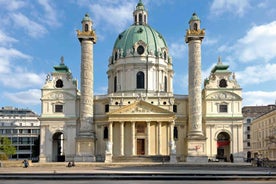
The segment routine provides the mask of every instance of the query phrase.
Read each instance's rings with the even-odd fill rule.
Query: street
[[[128,183],[135,184],[168,184],[168,180],[162,181],[156,181],[138,180],[140,181],[134,180],[129,180],[125,181],[119,180],[103,180],[99,181],[93,180],[79,180],[81,181],[75,180],[67,181],[61,180],[0,180],[0,184],[35,184],[39,183],[40,184],[73,184],[130,184]],[[189,181],[182,180],[180,181],[169,181],[170,184],[238,184],[236,183],[243,184],[275,184],[275,181],[234,181],[213,181],[215,180],[209,181],[199,181],[195,180]]]

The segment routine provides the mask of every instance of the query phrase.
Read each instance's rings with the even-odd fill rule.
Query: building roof
[[[266,106],[244,106],[242,109],[242,113],[244,117],[248,117],[255,118],[267,113],[275,109],[276,109],[276,105],[268,105]]]
[[[61,60],[60,64],[55,66],[54,67],[54,72],[61,73],[65,73],[70,72],[70,70],[64,63],[64,57],[62,56],[60,60]]]
[[[220,56],[218,59],[218,63],[215,65],[211,71],[211,73],[220,72],[230,72],[227,70],[229,67],[229,65],[224,65],[222,62]]]
[[[143,42],[147,45],[147,51],[148,53],[152,52],[155,56],[158,56],[158,52],[160,52],[162,47],[163,48],[167,48],[167,45],[165,40],[161,34],[152,28],[148,25],[132,25],[127,29],[123,32],[118,35],[118,37],[115,42],[114,47],[113,49],[123,51],[123,57],[125,57],[126,56],[128,51],[132,51],[133,49],[134,44],[138,42],[138,41]]]
[[[28,115],[26,116],[34,115],[32,116],[37,116],[37,114],[32,111],[28,109],[18,108],[7,106],[6,107],[2,107],[0,110],[0,115],[14,115],[23,116],[21,115],[25,116]]]

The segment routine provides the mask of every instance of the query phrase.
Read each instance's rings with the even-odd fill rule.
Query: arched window
[[[144,15],[144,22],[146,23],[147,22],[146,17],[146,15]]]
[[[167,92],[167,77],[165,75],[164,80],[164,92]]]
[[[177,127],[174,127],[173,134],[174,139],[178,139],[178,131]]]
[[[139,89],[144,89],[144,73],[140,71],[140,72],[137,73],[136,78],[136,88]]]
[[[88,24],[85,24],[85,32],[88,32],[89,29]]]
[[[108,128],[106,127],[104,127],[104,133],[103,131],[104,136],[103,137],[104,139],[108,139]]]
[[[142,25],[143,21],[143,17],[142,14],[139,14],[139,25]]]
[[[105,112],[109,112],[109,104],[106,104],[105,107]]]
[[[167,55],[165,51],[164,52],[164,60],[167,60]]]
[[[117,92],[117,77],[115,75],[114,80],[114,92]]]
[[[195,24],[192,26],[194,26],[194,30],[198,30],[198,26],[197,23],[193,23]]]
[[[63,81],[60,79],[59,78],[56,82],[56,88],[62,88],[63,86]]]
[[[225,79],[221,79],[219,83],[219,87],[224,88],[228,87],[227,86],[227,81]]]
[[[115,62],[118,58],[118,54],[119,53],[115,52]]]

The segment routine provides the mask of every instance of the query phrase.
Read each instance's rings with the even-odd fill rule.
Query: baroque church
[[[201,45],[205,36],[205,30],[200,27],[201,22],[198,16],[194,13],[190,19],[184,40],[188,46],[188,95],[175,95],[173,91],[173,78],[174,74],[173,63],[165,38],[148,24],[148,13],[142,1],[139,0],[133,13],[133,24],[120,34],[116,38],[111,55],[107,60],[107,66],[108,90],[106,95],[94,95],[94,73],[93,47],[97,40],[96,33],[93,27],[91,19],[87,13],[81,21],[82,29],[77,31],[77,37],[80,43],[81,56],[80,61],[81,68],[80,85],[79,90],[77,80],[72,78],[72,73],[62,58],[60,62],[47,77],[44,85],[41,90],[41,131],[40,162],[72,161],[81,162],[103,162],[148,161],[191,162],[228,161],[232,153],[235,162],[242,161],[243,144],[242,111],[242,90],[237,81],[234,73],[228,70],[229,66],[222,63],[220,58],[211,71],[209,77],[202,82],[201,67]]]

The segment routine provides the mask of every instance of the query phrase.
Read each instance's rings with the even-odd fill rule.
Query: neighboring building
[[[82,21],[82,30],[76,33],[81,44],[81,90],[78,89],[77,81],[73,79],[72,74],[62,58],[60,64],[54,67],[54,71],[47,78],[41,94],[42,112],[40,119],[41,123],[41,144],[40,161],[52,162],[57,161],[97,161],[114,162],[134,160],[140,157],[154,161],[170,160],[170,162],[184,161],[191,162],[206,162],[211,159],[229,160],[230,154],[234,155],[234,161],[242,161],[243,142],[242,129],[242,114],[241,109],[242,99],[241,95],[242,90],[237,82],[233,73],[228,70],[229,65],[224,65],[220,59],[211,72],[210,76],[205,80],[203,92],[201,77],[201,44],[206,32],[200,26],[201,22],[198,16],[194,13],[189,22],[189,27],[186,33],[185,41],[188,45],[189,59],[189,95],[177,95],[173,93],[173,77],[174,73],[172,61],[167,44],[163,36],[148,24],[148,13],[143,4],[140,0],[133,13],[133,24],[123,32],[119,34],[114,44],[112,52],[107,64],[108,90],[106,95],[94,95],[93,88],[93,48],[96,41],[96,34],[92,26],[92,21],[87,13]]]
[[[246,159],[251,159],[253,155],[251,153],[251,136],[252,138],[251,124],[254,119],[274,109],[276,109],[276,105],[268,105],[266,106],[244,106],[242,109],[243,119],[244,117],[243,124],[244,122],[243,131],[243,139],[244,157]]]
[[[28,109],[22,109],[11,107],[2,107],[0,110],[0,135],[4,137],[8,137],[16,148],[16,154],[11,156],[11,159],[38,159],[39,153],[39,143],[40,127],[40,123],[38,119],[38,115]]]
[[[254,157],[264,158],[268,158],[270,160],[276,160],[276,110],[275,106],[269,106],[272,107],[270,111],[254,119],[252,123],[251,124],[251,150]]]

